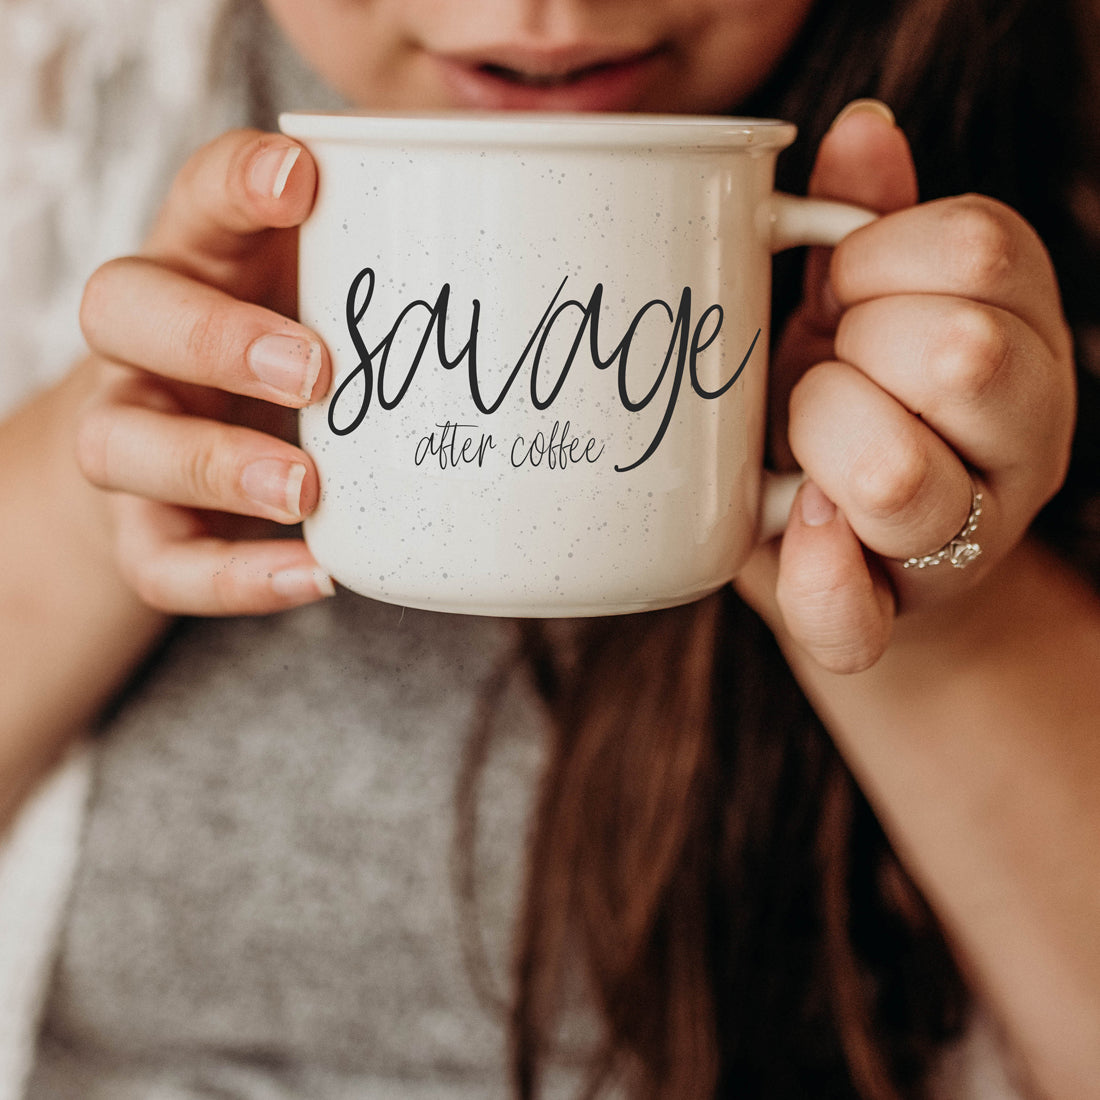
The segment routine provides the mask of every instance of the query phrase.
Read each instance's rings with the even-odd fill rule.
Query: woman
[[[757,6],[708,1],[358,5],[269,0],[268,11],[286,39],[339,96],[361,105],[734,110],[791,117],[803,127],[800,154],[783,165],[783,187],[860,202],[888,215],[834,251],[780,277],[772,456],[809,473],[782,544],[759,551],[730,592],[674,612],[580,624],[566,641],[525,627],[523,655],[548,706],[551,729],[520,923],[511,1035],[517,1089],[534,1091],[556,1015],[580,960],[584,1003],[607,1027],[591,1064],[639,1095],[922,1095],[941,1046],[965,1026],[967,989],[997,1018],[1024,1079],[1044,1096],[1089,1096],[1100,1048],[1100,953],[1093,930],[1099,900],[1096,671],[1100,612],[1084,575],[1092,468],[1082,462],[1043,522],[1071,568],[1025,532],[1065,478],[1076,402],[1069,331],[1042,239],[1054,258],[1071,323],[1089,323],[1088,249],[1069,199],[1086,166],[1084,60],[1070,10],[939,3]],[[230,428],[223,420],[278,430],[271,406],[293,407],[326,388],[325,356],[286,354],[311,342],[291,321],[293,232],[312,202],[314,168],[286,139],[235,133],[207,145],[181,172],[139,258],[104,266],[88,286],[81,317],[94,357],[5,427],[7,514],[23,517],[4,577],[11,616],[4,793],[10,806],[81,723],[100,712],[164,634],[166,615],[257,614],[312,601],[328,588],[297,539],[253,541],[253,519],[295,520],[317,500],[312,466],[291,443]],[[264,669],[288,651],[271,640],[319,620],[281,616],[265,624],[186,625],[145,682],[130,688],[102,749],[85,853],[30,1095],[88,1094],[172,1062],[188,1044],[125,1046],[86,997],[105,965],[86,935],[120,883],[105,844],[155,814],[126,800],[155,774],[139,724],[166,722],[164,691],[212,693],[221,664],[187,656],[246,638]],[[237,1084],[217,1087],[325,1094],[285,1069],[310,1055],[272,1024],[252,1048],[229,1027]],[[460,848],[471,861],[481,749],[509,715],[538,713],[482,667],[483,722],[459,776]],[[896,559],[933,555],[974,517],[982,557],[965,569],[903,570]],[[247,79],[276,98],[284,56],[242,33]],[[288,503],[285,481],[245,477],[250,460],[307,466],[300,495]],[[469,646],[457,624],[405,656],[422,664]],[[1080,448],[1092,440],[1091,380],[1081,375]],[[232,822],[287,822],[295,815],[268,803],[253,816],[237,807]],[[186,782],[188,737],[175,737],[168,780]],[[474,861],[458,865],[458,896],[473,895]],[[41,656],[58,623],[67,624],[60,653]],[[837,119],[845,103],[872,94],[894,110],[867,103]],[[1041,158],[1020,140],[1042,126]],[[187,790],[210,794],[209,765]],[[29,590],[26,578],[45,569],[51,586]],[[173,836],[170,816],[141,840]],[[104,980],[127,984],[117,957]],[[187,852],[179,831],[167,865]],[[120,933],[145,944],[131,917]]]

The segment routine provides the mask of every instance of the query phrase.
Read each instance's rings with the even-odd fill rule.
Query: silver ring
[[[982,493],[972,489],[972,502],[969,514],[964,525],[957,535],[936,552],[918,557],[911,557],[901,562],[903,569],[923,569],[939,565],[944,562],[949,562],[954,568],[963,569],[977,559],[983,553],[980,544],[972,539],[978,524],[978,520],[982,513]]]

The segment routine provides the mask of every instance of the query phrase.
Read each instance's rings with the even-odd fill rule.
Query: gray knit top
[[[272,618],[184,622],[102,731],[86,835],[29,1095],[34,1100],[177,1100],[188,1098],[502,1097],[507,1096],[502,998],[507,992],[510,945],[530,805],[543,752],[541,712],[519,676],[498,709],[497,736],[483,772],[475,857],[479,878],[477,913],[463,912],[453,885],[454,791],[480,691],[511,647],[509,623],[405,610],[341,593],[332,601]],[[468,965],[461,946],[471,930],[484,941],[486,968]]]

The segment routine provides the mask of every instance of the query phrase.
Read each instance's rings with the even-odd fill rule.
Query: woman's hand
[[[141,255],[104,264],[88,282],[81,311],[82,325],[94,357],[84,369],[94,374],[94,398],[88,403],[78,433],[78,460],[87,479],[109,491],[118,569],[145,602],[163,612],[209,615],[269,612],[308,602],[333,590],[300,539],[271,537],[281,526],[297,523],[317,505],[318,478],[310,458],[293,444],[294,411],[325,391],[330,369],[325,350],[315,335],[288,318],[295,310],[297,229],[312,208],[317,174],[309,153],[286,137],[241,131],[228,133],[194,155],[177,178]]]
[[[939,639],[944,625],[935,612],[973,590],[1019,543],[1038,510],[1060,486],[1066,469],[1075,413],[1072,349],[1050,260],[1034,231],[1012,210],[986,197],[966,196],[917,205],[917,183],[906,140],[883,109],[862,103],[842,116],[820,145],[810,192],[872,207],[885,215],[832,250],[815,252],[808,262],[804,303],[790,323],[774,356],[773,375],[781,409],[789,393],[789,418],[774,417],[776,438],[789,441],[789,454],[807,474],[780,547],[759,552],[737,584],[787,642],[827,670],[853,673],[879,660],[897,629],[913,637],[926,628]],[[899,560],[934,552],[961,531],[976,491],[982,493],[978,560],[961,570],[944,563],[922,570],[902,568]]]
[[[1076,408],[1071,346],[1050,261],[1031,227],[1005,206],[973,195],[916,205],[916,183],[905,139],[873,108],[845,116],[821,144],[812,190],[873,207],[885,216],[809,262],[804,304],[781,340],[774,363],[789,395],[789,420],[772,426],[807,475],[781,543],[757,551],[737,585],[768,620],[798,678],[902,859],[942,922],[969,983],[1001,1025],[1017,1068],[1038,1095],[1071,1098],[1100,1095],[1100,945],[1095,934],[1100,906],[1100,753],[1100,598],[1086,581],[1024,533],[1064,477]],[[898,560],[933,552],[958,533],[971,505],[972,486],[984,496],[976,532],[982,555],[961,571],[945,563],[921,570],[903,570]]]

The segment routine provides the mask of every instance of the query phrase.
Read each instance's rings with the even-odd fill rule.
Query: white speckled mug
[[[773,500],[762,473],[771,252],[793,244],[833,244],[872,215],[840,204],[782,196],[773,191],[774,159],[795,137],[794,126],[776,121],[668,116],[332,114],[292,113],[281,118],[282,129],[308,146],[320,167],[316,207],[300,235],[300,316],[325,340],[335,363],[331,392],[301,415],[301,438],[319,469],[322,500],[304,530],[315,558],[342,584],[373,599],[439,611],[541,617],[627,613],[691,601],[729,582],[790,500],[790,486]]]

